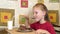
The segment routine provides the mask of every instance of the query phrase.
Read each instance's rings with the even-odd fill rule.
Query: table
[[[17,29],[12,29],[14,30],[6,30],[11,34],[35,34],[35,31],[29,32],[17,32]]]

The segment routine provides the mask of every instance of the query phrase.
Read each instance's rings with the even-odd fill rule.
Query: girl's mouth
[[[35,19],[33,16],[32,19]]]

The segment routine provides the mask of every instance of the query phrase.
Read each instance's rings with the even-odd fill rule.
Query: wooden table
[[[7,30],[9,33],[14,34],[35,34],[35,31],[29,32],[17,32],[17,29],[12,29],[14,30]]]

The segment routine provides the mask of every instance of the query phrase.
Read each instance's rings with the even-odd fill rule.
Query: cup
[[[13,21],[8,21],[8,25],[7,23],[8,27],[8,30],[12,30],[13,28]]]

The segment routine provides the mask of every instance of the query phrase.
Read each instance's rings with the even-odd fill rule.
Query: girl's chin
[[[35,19],[35,21],[40,21],[37,19]]]

